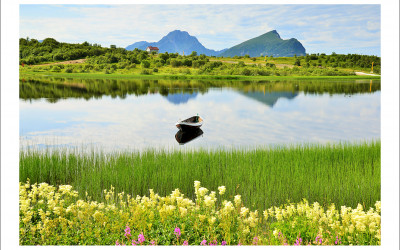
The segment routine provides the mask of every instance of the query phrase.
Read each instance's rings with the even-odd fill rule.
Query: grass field
[[[150,150],[143,152],[125,152],[105,153],[97,152],[85,153],[72,149],[41,150],[25,149],[20,151],[20,167],[19,171],[20,181],[24,182],[29,178],[32,183],[46,182],[52,185],[70,184],[82,194],[86,192],[93,198],[100,201],[104,199],[102,191],[113,186],[117,192],[124,192],[133,195],[148,195],[149,188],[164,196],[177,187],[190,198],[194,198],[193,182],[198,179],[205,186],[213,190],[222,185],[227,186],[226,195],[231,198],[240,192],[244,204],[248,207],[261,210],[271,206],[280,205],[288,202],[298,202],[305,198],[311,202],[317,201],[326,206],[332,202],[339,206],[343,205],[355,207],[359,203],[371,208],[380,198],[381,171],[380,154],[381,146],[380,141],[358,143],[342,143],[323,145],[300,145],[269,148],[219,150],[175,151],[171,152]]]

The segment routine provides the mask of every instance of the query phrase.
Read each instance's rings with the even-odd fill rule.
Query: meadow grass
[[[95,152],[84,152],[74,149],[55,149],[49,150],[21,149],[19,175],[20,181],[24,182],[29,178],[31,183],[45,182],[53,185],[70,184],[81,194],[87,194],[98,201],[104,200],[103,190],[114,186],[116,192],[124,192],[133,195],[148,195],[150,188],[161,195],[166,195],[177,187],[190,198],[194,198],[193,182],[198,179],[205,186],[213,190],[222,185],[227,187],[226,194],[229,199],[240,193],[244,204],[250,208],[262,210],[268,207],[281,205],[287,202],[298,202],[305,198],[311,202],[317,201],[324,206],[334,203],[338,206],[344,205],[355,207],[359,203],[366,207],[372,207],[376,201],[380,200],[381,174],[380,154],[381,146],[380,140],[356,143],[313,144],[271,147],[259,147],[251,149],[237,149],[169,151],[147,149],[143,152],[115,152],[111,153]]]

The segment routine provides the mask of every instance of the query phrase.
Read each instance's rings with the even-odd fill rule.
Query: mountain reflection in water
[[[158,94],[164,97],[170,102],[176,104],[184,104],[198,97],[198,94],[205,94],[211,89],[221,89],[226,88],[233,89],[246,96],[266,104],[271,107],[276,103],[277,99],[281,97],[291,99],[296,97],[298,92],[302,92],[306,94],[343,94],[350,95],[380,91],[380,80],[347,80],[333,81],[309,80],[243,81],[222,80],[218,81],[204,80],[161,80],[111,79],[89,79],[49,77],[20,78],[19,89],[19,93],[20,99],[27,100],[35,100],[45,98],[49,103],[54,103],[61,99],[69,98],[98,99],[107,96],[114,98],[118,97],[124,99],[129,95],[142,96],[140,95]]]
[[[191,99],[197,98],[196,97],[198,93],[196,92],[191,94],[186,93],[182,93],[170,94],[166,97],[168,101],[172,103],[177,105],[186,103]]]
[[[199,128],[192,130],[180,130],[175,134],[175,138],[177,142],[181,145],[183,145],[203,135],[203,130],[202,130]]]
[[[213,148],[238,146],[242,147],[271,144],[328,142],[347,140],[366,140],[380,138],[380,80],[347,80],[343,79],[311,80],[244,81],[234,80],[184,80],[102,79],[92,79],[44,77],[27,77],[19,81],[19,124],[21,145],[67,145],[81,147],[93,145],[109,150],[159,148]],[[208,122],[197,134],[177,132],[174,123],[179,117],[189,117],[197,113],[201,114]],[[181,147],[178,143],[189,143],[185,147]],[[199,139],[204,133],[208,136]]]

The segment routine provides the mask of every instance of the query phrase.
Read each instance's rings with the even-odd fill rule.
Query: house
[[[154,51],[155,51],[157,54],[159,50],[158,47],[156,47],[148,46],[146,49],[146,51],[150,53]]]

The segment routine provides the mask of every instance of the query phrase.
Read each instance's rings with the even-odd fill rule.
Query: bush
[[[248,76],[252,74],[250,73],[252,73],[250,69],[246,68],[245,68],[241,71],[241,75],[243,75]]]
[[[147,60],[143,60],[141,63],[141,67],[144,68],[149,68],[150,66],[150,62]]]
[[[151,71],[146,69],[142,69],[140,73],[140,74],[145,75],[149,75],[153,73]]]
[[[158,68],[153,68],[153,72],[156,72],[154,73],[158,72]]]
[[[237,65],[239,66],[237,67],[244,67],[245,65],[245,63],[243,61],[239,61]]]
[[[171,59],[170,61],[170,65],[173,67],[178,67],[182,65],[182,62],[180,60],[176,59]]]
[[[61,68],[58,66],[53,66],[51,70],[53,72],[61,72]]]

